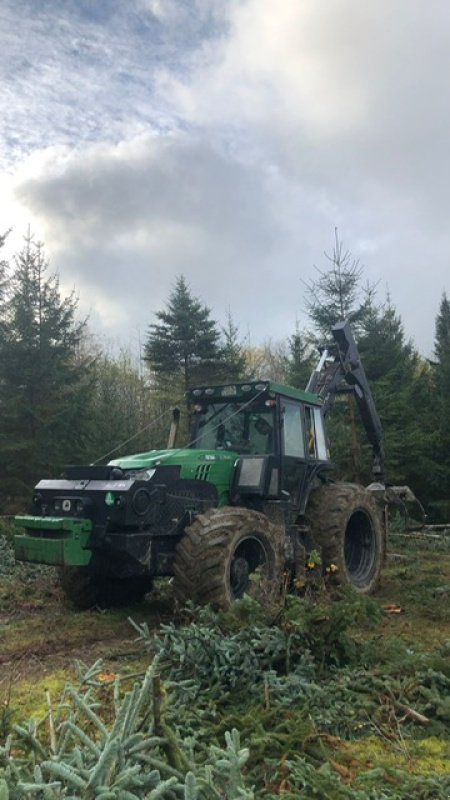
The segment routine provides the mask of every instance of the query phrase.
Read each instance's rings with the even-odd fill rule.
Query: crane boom
[[[373,473],[376,480],[384,484],[384,453],[382,444],[383,430],[374,400],[352,331],[349,322],[345,321],[337,324],[332,328],[333,342],[319,348],[321,355],[317,367],[313,372],[305,390],[318,394],[322,398],[324,417],[328,414],[338,394],[351,393],[355,398],[360,416],[373,452]]]

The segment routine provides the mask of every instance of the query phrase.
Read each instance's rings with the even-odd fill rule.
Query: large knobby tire
[[[217,609],[228,609],[234,601],[249,593],[262,603],[269,605],[275,601],[280,592],[283,557],[283,537],[281,528],[271,523],[264,514],[243,508],[223,507],[199,515],[185,532],[177,547],[174,567],[176,600],[182,605],[190,600],[199,605],[210,605]]]
[[[134,576],[121,579],[117,578],[107,578],[96,573],[88,567],[63,567],[60,571],[60,581],[62,589],[66,596],[77,609],[84,610],[97,606],[103,608],[118,607],[135,603],[143,599],[145,594],[151,591],[152,585],[152,579],[146,576]]]
[[[313,540],[321,548],[323,569],[330,569],[328,573],[335,583],[350,586],[360,593],[368,594],[374,591],[379,581],[385,554],[385,538],[381,512],[370,492],[357,484],[338,483],[324,485],[312,491],[307,506],[306,519],[311,531]]]

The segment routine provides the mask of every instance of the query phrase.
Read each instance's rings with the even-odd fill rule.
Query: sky
[[[164,308],[177,276],[184,274],[194,294],[210,307],[213,318],[224,324],[230,311],[242,337],[256,345],[268,339],[281,340],[307,324],[305,285],[327,264],[324,253],[333,249],[335,227],[344,245],[364,268],[364,280],[376,285],[380,304],[388,295],[403,320],[406,333],[426,357],[432,355],[435,321],[443,291],[450,293],[450,5],[447,0],[376,0],[161,0],[0,0],[0,233],[11,228],[6,255],[18,250],[28,228],[44,243],[51,270],[59,273],[62,291],[77,290],[81,312],[90,316],[90,325],[105,338],[125,343],[144,337],[156,311]]]

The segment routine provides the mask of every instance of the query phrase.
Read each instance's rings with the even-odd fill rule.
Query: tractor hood
[[[165,465],[170,466],[181,466],[181,468],[191,465],[196,466],[204,464],[217,464],[234,466],[240,455],[233,451],[227,451],[191,449],[168,449],[166,450],[153,450],[146,452],[123,457],[107,462],[112,466],[117,466],[123,469],[141,469],[152,468]]]
[[[170,449],[166,450],[155,450],[123,457],[108,463],[112,466],[117,466],[124,470],[157,470],[161,480],[164,480],[164,474],[165,468],[179,468],[178,477],[182,480],[207,482],[214,485],[217,491],[218,505],[224,505],[230,503],[230,491],[236,467],[239,460],[239,454],[233,451],[226,451],[191,449]]]

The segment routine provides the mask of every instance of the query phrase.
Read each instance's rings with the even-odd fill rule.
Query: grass
[[[223,740],[224,732],[234,727],[240,729],[242,742],[250,747],[252,775],[263,781],[263,775],[275,774],[274,785],[282,786],[283,764],[289,759],[306,757],[316,767],[325,762],[345,785],[355,786],[368,775],[379,775],[380,787],[388,786],[395,770],[426,779],[450,775],[450,702],[439,687],[439,676],[450,676],[450,539],[428,540],[393,536],[380,587],[372,599],[381,612],[357,614],[348,630],[336,631],[333,610],[311,609],[303,631],[318,662],[323,641],[323,659],[329,658],[331,646],[336,648],[338,666],[318,671],[320,696],[308,705],[293,689],[291,701],[281,708],[276,701],[276,681],[269,692],[263,687],[253,696],[245,686],[229,692],[229,701],[215,698],[207,667],[201,708],[179,710],[180,720],[186,712],[193,731],[201,724],[213,743]],[[105,612],[75,612],[64,605],[54,571],[12,565],[3,580],[0,595],[0,657],[3,661],[0,676],[0,739],[12,722],[46,713],[46,689],[54,698],[67,682],[75,679],[74,660],[81,657],[87,664],[102,656],[107,671],[124,676],[142,672],[150,659],[137,643],[127,618],[130,614],[137,623],[147,622],[151,633],[170,617],[170,601],[164,594],[131,608]],[[253,613],[223,622],[231,633],[255,622]],[[296,630],[295,602],[284,623]],[[174,657],[174,669],[179,667],[180,658]],[[170,684],[172,667],[166,667]],[[417,791],[417,797],[434,797]]]

